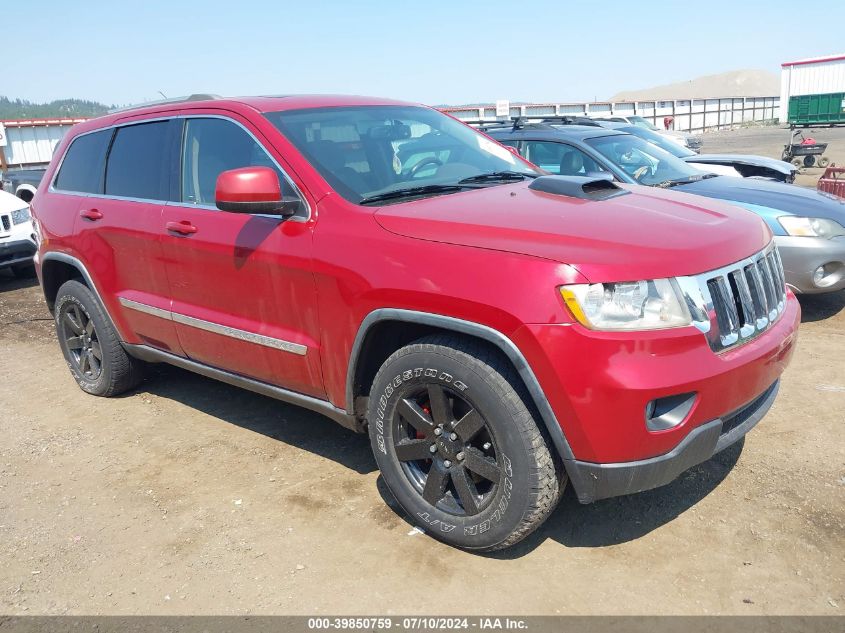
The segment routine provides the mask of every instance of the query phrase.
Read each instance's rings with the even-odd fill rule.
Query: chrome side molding
[[[120,304],[127,308],[140,312],[213,333],[302,356],[306,355],[308,347],[304,345],[243,330],[204,320],[153,306],[122,297],[118,297]]]

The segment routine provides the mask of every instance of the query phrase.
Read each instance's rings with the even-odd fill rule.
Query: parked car
[[[731,154],[701,154],[688,149],[658,133],[640,126],[611,122],[599,122],[602,127],[632,134],[654,144],[691,165],[706,172],[729,176],[763,178],[793,184],[799,168],[788,162],[757,155]]]
[[[695,152],[699,152],[702,146],[702,141],[700,136],[678,131],[662,129],[656,126],[645,118],[641,116],[623,116],[615,115],[607,117],[595,116],[590,118],[596,121],[602,121],[624,123],[643,129],[651,131],[683,147],[685,147]]]
[[[34,276],[33,256],[36,250],[36,243],[28,204],[16,197],[4,191],[0,191],[0,269],[9,269],[18,277]]]
[[[13,194],[28,203],[31,201],[39,184],[46,170],[46,166],[40,168],[36,168],[9,170],[2,174],[2,189],[7,192]]]
[[[485,128],[488,135],[502,143],[513,147],[523,156],[549,173],[573,176],[603,176],[623,183],[647,185],[726,201],[756,213],[764,219],[773,232],[784,264],[787,284],[799,293],[824,293],[845,289],[845,202],[833,196],[798,186],[765,180],[705,174],[657,146],[631,134],[593,126],[536,124],[528,123],[520,125],[503,124]]]
[[[454,119],[427,107],[364,97],[291,96],[175,102],[116,113],[77,125],[64,137],[32,204],[42,240],[36,261],[47,304],[55,317],[59,344],[77,385],[90,394],[110,397],[138,385],[145,362],[165,362],[320,412],[357,432],[366,430],[385,482],[414,524],[446,543],[478,551],[498,550],[520,541],[548,517],[569,481],[582,503],[661,486],[744,436],[770,409],[795,342],[801,308],[786,287],[771,232],[757,216],[718,202],[644,188],[629,190],[607,181],[545,177],[512,152]],[[737,304],[735,286],[753,300]]]

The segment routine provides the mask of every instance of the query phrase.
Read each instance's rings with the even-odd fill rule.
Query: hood
[[[589,200],[531,190],[527,181],[510,185],[502,185],[380,207],[375,213],[376,221],[388,231],[412,238],[528,255],[571,265],[591,281],[620,281],[695,274],[728,265],[761,250],[771,239],[771,232],[760,219],[750,212],[725,204],[675,192],[631,185],[620,185],[629,192],[604,200]]]
[[[679,191],[731,202],[741,203],[770,208],[785,215],[793,215],[822,218],[834,220],[845,226],[845,201],[829,194],[800,186],[771,181],[720,176],[672,187],[672,191]]]
[[[10,193],[4,191],[0,191],[0,213],[10,213],[13,211],[27,207],[28,205],[25,201]]]
[[[735,164],[759,167],[772,170],[785,175],[790,175],[798,169],[787,162],[762,156],[752,155],[730,154],[701,154],[682,158],[687,162],[731,166]]]

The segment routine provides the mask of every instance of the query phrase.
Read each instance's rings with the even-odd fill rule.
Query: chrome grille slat
[[[679,284],[693,315],[693,323],[707,338],[712,350],[719,352],[748,341],[771,326],[784,311],[786,303],[786,289],[782,263],[775,247],[772,245],[751,257],[724,268],[692,277],[679,278]]]

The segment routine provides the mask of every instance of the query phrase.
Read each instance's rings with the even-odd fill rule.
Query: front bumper
[[[560,450],[573,486],[582,502],[646,489],[668,483],[682,471],[705,460],[749,430],[771,405],[769,398],[758,402],[759,417],[752,422],[746,421],[726,439],[721,437],[726,422],[735,423],[737,412],[745,409],[778,382],[794,351],[801,308],[792,292],[787,293],[783,312],[776,322],[754,339],[719,353],[712,352],[704,335],[694,327],[631,333],[591,331],[577,324],[564,325],[542,324],[526,325],[515,333],[514,341],[525,354],[561,428],[568,450]],[[682,395],[694,395],[694,403],[671,427],[649,428],[649,404]]]
[[[0,240],[0,268],[18,264],[24,264],[32,262],[33,258],[37,249],[34,241],[30,239],[6,241]]]
[[[606,498],[636,493],[668,484],[688,469],[709,459],[746,435],[765,415],[774,403],[779,387],[779,380],[749,403],[732,413],[696,427],[671,452],[649,459],[623,463],[601,464],[576,461],[573,465],[579,472],[579,478],[582,484],[577,496],[583,504]]]
[[[827,293],[845,289],[845,236],[832,239],[813,237],[775,236],[775,240],[782,260],[787,284],[797,292],[805,294]],[[819,266],[825,266],[825,276],[820,284],[813,282],[813,275]]]

